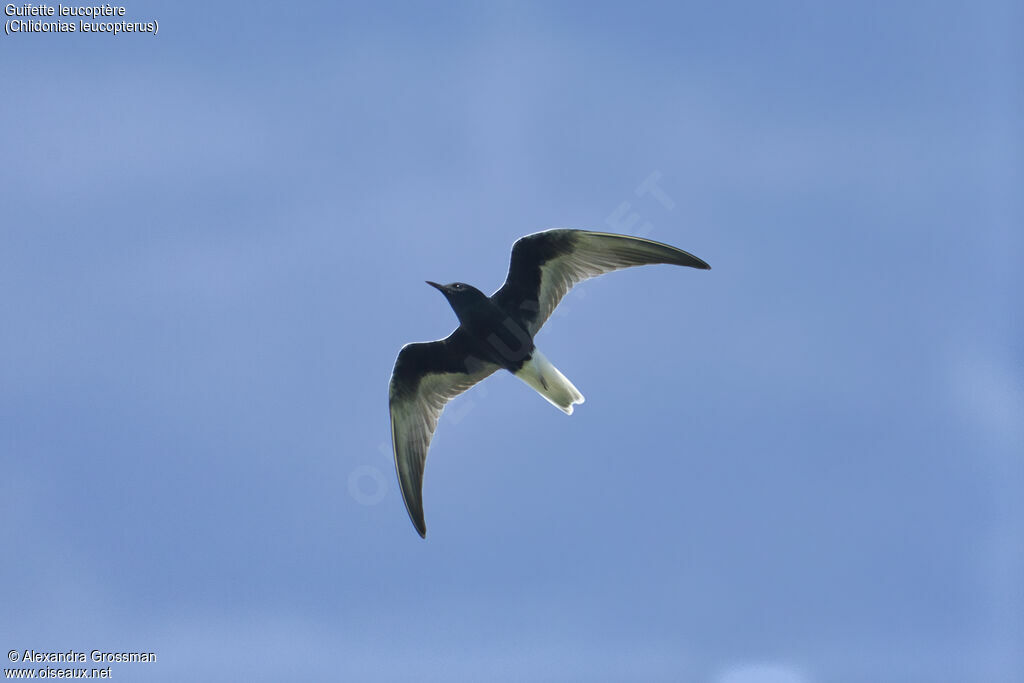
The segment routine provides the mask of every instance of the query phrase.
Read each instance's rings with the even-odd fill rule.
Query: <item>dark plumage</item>
[[[470,285],[428,283],[443,293],[458,317],[460,326],[444,340],[407,344],[398,355],[390,384],[390,406],[395,463],[404,502],[417,531],[425,538],[426,531],[422,501],[423,470],[429,445],[439,417],[447,401],[503,367],[524,381],[550,402],[568,414],[584,400],[582,394],[535,347],[533,339],[563,297],[579,281],[618,269],[636,265],[664,263],[709,270],[710,265],[686,252],[664,244],[630,236],[575,230],[551,230],[521,237],[513,247],[508,275],[502,287],[489,297]]]

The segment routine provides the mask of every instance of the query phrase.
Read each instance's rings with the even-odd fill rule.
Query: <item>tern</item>
[[[534,338],[566,293],[580,281],[622,268],[650,264],[669,264],[707,270],[711,267],[700,258],[672,246],[637,237],[584,230],[555,229],[524,236],[513,244],[508,275],[503,285],[489,297],[471,285],[459,282],[444,285],[426,281],[444,295],[459,319],[459,327],[444,340],[405,344],[397,358],[390,381],[389,396],[393,451],[401,492],[410,518],[421,537],[426,536],[422,494],[424,468],[429,445],[446,402],[502,368],[509,371],[566,414],[572,414],[575,405],[585,402],[582,393],[535,347]]]

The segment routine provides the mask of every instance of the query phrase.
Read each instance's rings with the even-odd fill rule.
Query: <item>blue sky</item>
[[[156,651],[158,663],[113,665],[118,680],[708,681],[712,683],[822,683],[834,681],[1018,681],[1024,674],[1024,331],[1022,325],[1021,11],[1010,3],[440,4],[343,5],[312,2],[290,8],[268,3],[157,3],[126,6],[128,20],[160,20],[159,35],[4,35],[0,247],[0,509],[7,533],[0,642],[10,649]],[[510,246],[520,235],[555,226],[638,233],[689,250],[714,266],[710,273],[656,266],[589,280],[568,297],[536,342],[588,399],[569,419],[511,376],[498,374],[449,405],[425,472],[426,542],[416,536],[397,491],[388,443],[387,379],[402,344],[447,336],[456,322],[444,299],[422,281],[466,281],[490,292],[503,281]],[[652,178],[662,194],[637,191]]]

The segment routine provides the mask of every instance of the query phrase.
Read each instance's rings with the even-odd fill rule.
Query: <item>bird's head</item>
[[[443,293],[451,306],[459,317],[461,322],[464,313],[467,313],[482,303],[488,300],[487,296],[473,286],[459,282],[443,285],[428,281],[426,282]]]

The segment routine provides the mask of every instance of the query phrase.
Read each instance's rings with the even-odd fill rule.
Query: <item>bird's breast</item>
[[[530,356],[534,348],[533,339],[527,330],[512,318],[496,307],[494,309],[463,323],[477,347],[477,352],[482,358],[515,372]]]

